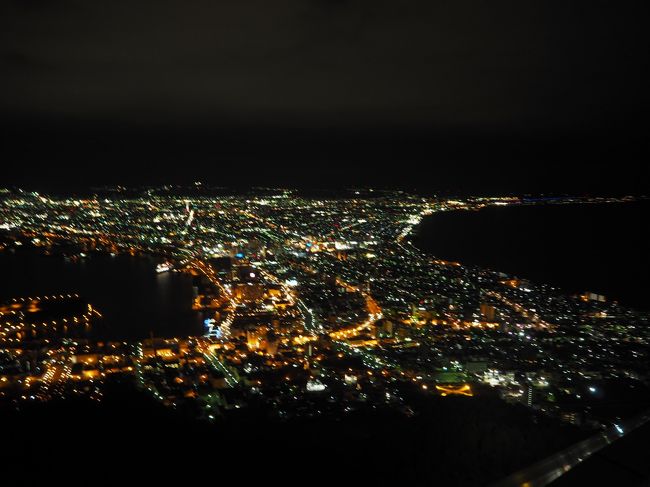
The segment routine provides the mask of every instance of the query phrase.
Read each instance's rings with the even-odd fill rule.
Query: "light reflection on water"
[[[163,337],[197,335],[202,333],[202,315],[191,309],[193,293],[191,277],[180,273],[171,272],[159,274],[155,272],[155,265],[160,260],[147,256],[92,254],[85,258],[74,261],[59,255],[45,255],[33,250],[20,250],[16,252],[5,251],[0,254],[0,268],[2,275],[0,282],[0,301],[14,297],[75,292],[86,298],[101,311],[103,318],[94,328],[96,336],[116,340],[135,340],[149,337],[152,331],[155,336]]]

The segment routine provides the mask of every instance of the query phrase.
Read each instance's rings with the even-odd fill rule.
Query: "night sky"
[[[0,5],[0,110],[2,183],[41,188],[72,188],[92,184],[128,184],[203,181],[220,185],[395,186],[454,192],[648,192],[650,79],[646,72],[650,49],[645,1],[419,0],[183,0],[1,0]]]

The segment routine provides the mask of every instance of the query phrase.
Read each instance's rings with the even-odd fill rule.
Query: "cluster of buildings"
[[[204,336],[128,343],[100,343],[55,327],[52,333],[42,332],[52,324],[19,321],[41,302],[6,303],[0,310],[0,397],[45,399],[77,390],[97,398],[101,388],[94,386],[115,372],[134,378],[141,387],[170,407],[190,409],[209,421],[247,407],[261,408],[280,418],[344,413],[366,408],[392,408],[412,415],[407,398],[414,390],[423,395],[472,397],[486,392],[577,424],[599,425],[618,413],[598,406],[603,397],[647,388],[650,375],[650,315],[623,307],[591,292],[573,297],[547,285],[528,282],[506,274],[437,259],[412,246],[408,236],[424,217],[438,211],[475,210],[491,205],[576,203],[575,199],[478,198],[459,200],[425,198],[398,192],[370,191],[310,198],[291,191],[268,190],[242,195],[177,195],[168,188],[150,188],[140,194],[111,193],[90,198],[58,198],[26,192],[4,192],[0,204],[4,252],[21,245],[75,252],[147,253],[163,257],[170,268],[193,275],[198,284],[193,307],[208,314]]]

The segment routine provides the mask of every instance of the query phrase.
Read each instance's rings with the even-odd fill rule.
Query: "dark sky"
[[[650,49],[645,2],[592,0],[446,0],[140,0],[0,0],[0,122],[4,139],[1,150],[6,183],[49,187],[100,183],[179,182],[198,179],[222,184],[397,185],[493,192],[516,190],[561,191],[644,191],[648,178],[649,78],[646,71]]]

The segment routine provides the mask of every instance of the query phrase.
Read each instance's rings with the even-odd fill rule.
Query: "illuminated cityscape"
[[[3,0],[0,7],[0,481],[10,487],[262,485],[284,487],[548,487],[602,486],[650,487],[650,257],[647,230],[650,213],[650,33],[646,1],[421,0],[164,0]]]
[[[0,402],[15,405],[76,397],[102,402],[105,380],[131,378],[139,389],[167,407],[207,422],[221,422],[252,407],[282,421],[319,417],[337,418],[360,411],[388,410],[408,418],[418,414],[426,398],[498,396],[504,403],[519,404],[538,414],[591,431],[612,427],[623,435],[624,421],[643,422],[626,410],[598,409],[596,400],[613,383],[624,389],[643,388],[650,369],[650,315],[620,305],[592,292],[570,296],[551,286],[529,282],[504,273],[442,260],[426,254],[412,244],[410,236],[423,218],[436,212],[478,210],[492,206],[609,203],[633,199],[556,198],[551,201],[526,198],[427,198],[394,191],[359,190],[324,198],[303,196],[292,190],[259,189],[245,195],[177,196],[169,186],[139,192],[118,188],[90,198],[57,197],[19,190],[2,192],[2,253],[29,251],[62,256],[74,262],[101,255],[153,255],[157,274],[180,273],[191,276],[194,292],[191,308],[203,316],[203,334],[106,341],[92,335],[103,314],[74,289],[58,295],[16,296],[0,306]]]

